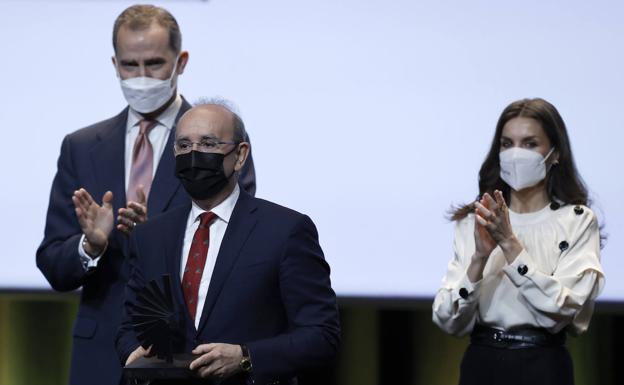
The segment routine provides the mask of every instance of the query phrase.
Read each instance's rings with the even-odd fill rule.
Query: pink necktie
[[[150,130],[156,125],[157,121],[147,120],[141,120],[139,123],[139,133],[134,144],[132,158],[132,163],[127,192],[127,201],[138,201],[138,197],[136,191],[139,185],[143,185],[146,199],[149,193],[152,181],[153,169],[153,149],[148,137]]]

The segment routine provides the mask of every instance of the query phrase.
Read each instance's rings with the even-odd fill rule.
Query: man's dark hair
[[[115,21],[113,31],[113,36],[112,40],[115,53],[117,53],[117,39],[119,30],[123,25],[134,31],[143,30],[149,28],[155,22],[169,31],[169,45],[172,51],[177,55],[181,50],[182,39],[179,26],[172,14],[163,8],[150,5],[133,5],[122,12]]]

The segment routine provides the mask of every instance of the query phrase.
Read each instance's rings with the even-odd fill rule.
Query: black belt
[[[565,331],[553,334],[544,329],[538,328],[525,328],[506,331],[492,328],[477,324],[474,328],[471,334],[471,344],[500,348],[511,349],[517,349],[539,347],[551,347],[564,345],[566,340],[566,335]]]

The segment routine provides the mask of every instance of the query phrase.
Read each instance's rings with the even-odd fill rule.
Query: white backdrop
[[[608,282],[601,299],[624,300],[624,182],[622,152],[624,134],[621,113],[624,103],[624,5],[617,1],[555,1],[529,0],[525,2],[322,0],[304,2],[280,0],[161,1],[176,17],[182,27],[184,48],[190,51],[190,61],[180,81],[181,92],[191,101],[203,96],[219,95],[235,101],[251,135],[258,178],[258,195],[311,215],[319,230],[322,245],[332,268],[332,282],[339,295],[428,297],[434,295],[451,254],[452,226],[444,217],[450,204],[470,201],[477,193],[477,172],[490,143],[498,115],[509,102],[524,97],[542,96],[556,105],[567,123],[579,169],[587,182],[610,237],[602,255]],[[0,49],[0,122],[5,140],[0,156],[1,181],[0,288],[45,288],[49,287],[35,265],[35,250],[42,238],[50,187],[63,135],[115,114],[125,106],[111,62],[111,31],[114,18],[130,3],[122,1],[0,1]]]

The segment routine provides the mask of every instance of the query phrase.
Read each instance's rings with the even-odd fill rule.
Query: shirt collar
[[[173,103],[155,119],[161,125],[165,126],[169,130],[173,128],[175,121],[182,104],[182,99],[179,93],[176,93],[176,97]],[[141,114],[129,107],[128,119],[127,132],[130,132],[131,129],[139,124],[139,123],[143,118]]]
[[[230,218],[240,194],[240,189],[237,182],[233,190],[227,198],[211,210],[210,211],[217,215],[217,217],[227,223],[229,223]],[[200,207],[192,200],[192,205],[190,218],[190,223],[195,223],[193,222],[199,221],[199,216],[206,211]]]

